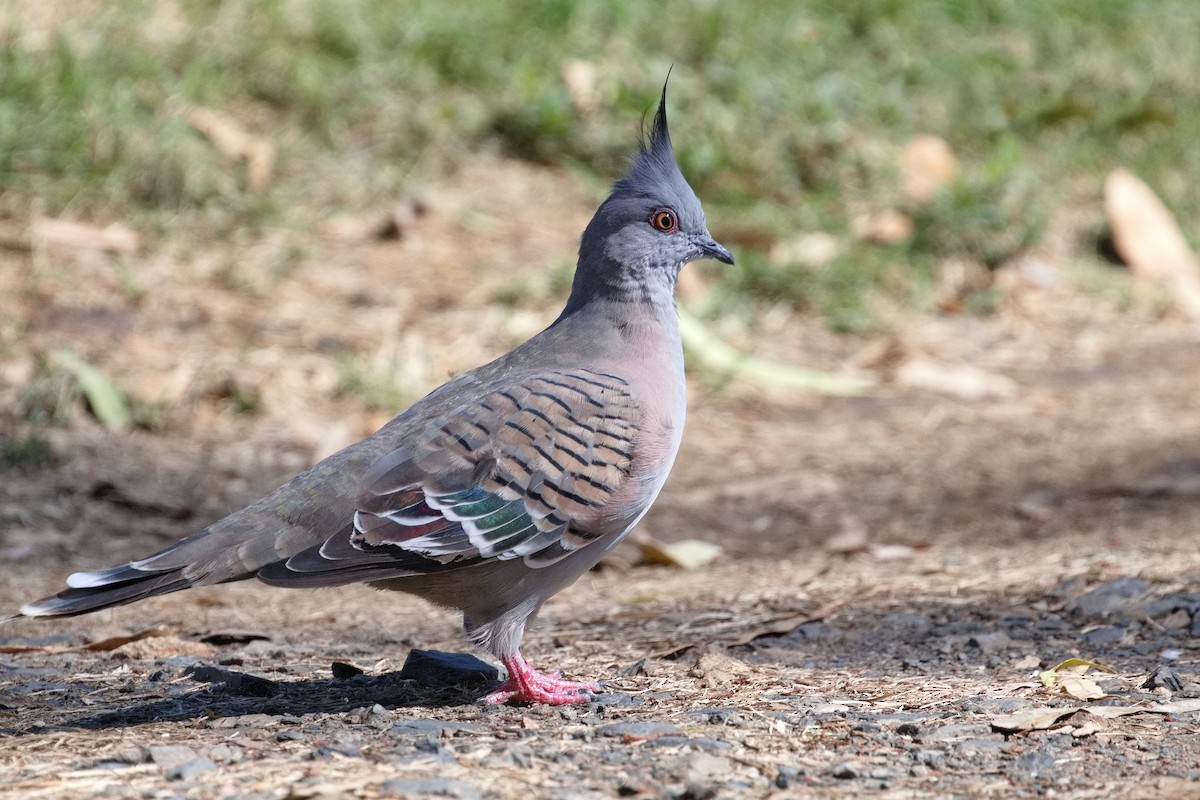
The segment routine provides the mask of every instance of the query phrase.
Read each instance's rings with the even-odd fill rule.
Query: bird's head
[[[692,260],[709,257],[731,265],[734,259],[727,249],[715,241],[709,232],[701,203],[683,176],[675,160],[667,123],[665,83],[661,99],[651,127],[625,176],[617,181],[583,233],[573,295],[585,289],[590,293],[644,295],[649,293],[653,299],[669,299],[681,266]]]

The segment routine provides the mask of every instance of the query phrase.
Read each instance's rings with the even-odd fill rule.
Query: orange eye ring
[[[662,232],[671,233],[678,231],[679,227],[677,218],[674,212],[668,209],[663,208],[655,211],[651,214],[649,221],[654,228]]]

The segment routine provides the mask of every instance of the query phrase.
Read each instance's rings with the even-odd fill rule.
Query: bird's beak
[[[709,235],[698,236],[694,241],[695,245],[700,251],[701,257],[711,258],[730,265],[734,265],[734,259],[730,252],[723,246],[717,242]]]

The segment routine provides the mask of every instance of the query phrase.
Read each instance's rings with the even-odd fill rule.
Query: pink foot
[[[501,704],[509,702],[541,703],[555,705],[582,703],[591,701],[591,693],[601,691],[598,683],[563,680],[559,675],[537,672],[519,653],[503,660],[510,677],[498,689],[485,697],[482,701],[487,704]]]

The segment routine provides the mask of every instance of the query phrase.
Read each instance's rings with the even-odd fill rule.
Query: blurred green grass
[[[496,146],[523,158],[575,167],[607,179],[619,172],[633,140],[632,122],[651,108],[670,64],[672,120],[679,161],[707,207],[715,234],[734,243],[739,266],[725,272],[722,298],[775,297],[815,311],[843,330],[871,327],[870,294],[884,290],[909,303],[925,303],[937,259],[953,255],[995,266],[1040,239],[1053,212],[1099,191],[1106,170],[1124,164],[1150,182],[1184,221],[1197,220],[1200,142],[1200,5],[1186,0],[1143,3],[1130,0],[949,0],[937,4],[891,0],[766,0],[760,3],[513,0],[458,3],[369,0],[117,0],[103,9],[39,31],[16,15],[0,38],[0,192],[59,214],[136,218],[141,228],[161,232],[184,216],[187,225],[220,229],[265,223],[304,224],[332,211],[372,207],[401,193],[416,164],[452,160],[466,149]],[[919,132],[944,136],[961,162],[960,182],[914,215],[916,234],[902,245],[874,245],[852,235],[853,218],[902,204],[893,154]],[[280,147],[280,173],[269,191],[260,195],[187,124],[186,111],[197,104],[227,111]],[[767,263],[769,245],[807,231],[830,231],[846,242],[841,254],[823,269]],[[577,115],[561,75],[569,58],[595,65],[602,104],[594,118]]]

